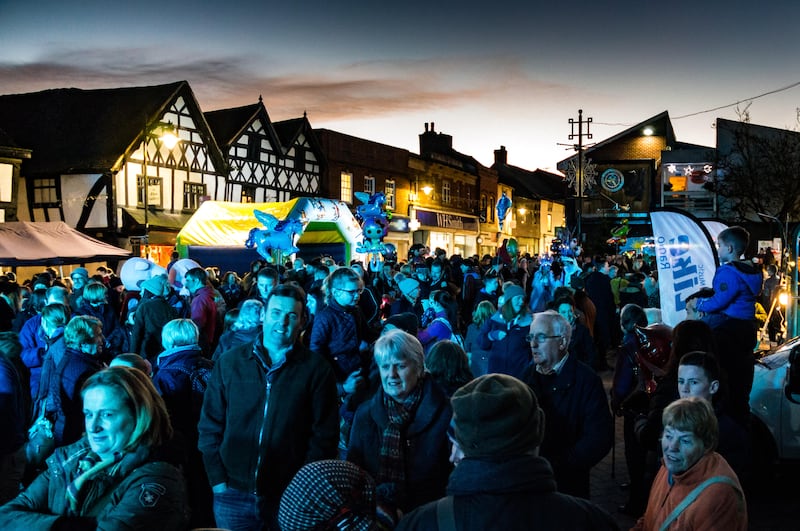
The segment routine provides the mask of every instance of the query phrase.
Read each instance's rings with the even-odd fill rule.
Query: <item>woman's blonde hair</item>
[[[374,356],[376,364],[380,366],[382,361],[391,357],[395,357],[400,360],[407,361],[413,366],[418,377],[423,375],[425,370],[424,359],[424,350],[419,340],[414,336],[400,329],[394,329],[388,331],[381,335],[374,345]]]
[[[173,319],[166,324],[162,330],[161,339],[162,337],[162,345],[165,349],[169,349],[175,347],[191,345],[196,345],[199,341],[199,330],[196,324],[190,319]]]
[[[82,399],[90,388],[105,387],[112,389],[119,394],[135,419],[135,427],[124,450],[133,450],[140,446],[151,448],[166,443],[172,436],[172,428],[167,410],[164,402],[147,375],[138,369],[122,366],[116,366],[97,372],[88,379],[83,386],[81,392]]]

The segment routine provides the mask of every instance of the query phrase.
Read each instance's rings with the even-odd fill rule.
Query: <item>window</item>
[[[246,185],[242,185],[241,196],[241,203],[251,203],[255,202],[256,190],[255,186]]]
[[[442,182],[442,203],[451,203],[451,183],[446,180]]]
[[[58,202],[58,197],[55,177],[50,179],[35,179],[33,184],[34,200],[34,205],[39,206],[45,206],[50,205],[57,206]]]
[[[490,222],[494,222],[495,220],[496,201],[494,196],[490,196],[489,198],[488,213],[488,217]]]
[[[13,165],[0,163],[0,202],[12,202],[12,197],[13,169]]]
[[[299,146],[295,146],[295,169],[301,171],[305,171],[306,157],[306,150]]]
[[[375,178],[370,176],[365,176],[364,181],[364,192],[365,192],[371,195],[375,193]]]
[[[552,232],[552,214],[547,214],[547,233]]]
[[[480,197],[480,218],[482,222],[486,222],[487,218],[488,205],[488,197],[483,193]]]
[[[184,182],[184,210],[195,210],[199,207],[202,200],[206,193],[206,185],[201,183]]]
[[[396,208],[395,200],[396,190],[396,184],[394,180],[388,180],[388,178],[385,182],[385,188],[386,204],[387,208],[392,210]]]
[[[137,206],[143,207],[147,206],[152,207],[162,208],[162,182],[161,178],[148,176],[147,197],[145,200],[144,179],[140,174],[137,178]]]
[[[352,196],[353,191],[352,188],[352,181],[353,177],[352,173],[345,172],[341,172],[341,176],[340,178],[341,182],[340,187],[340,200],[346,203],[352,203]]]

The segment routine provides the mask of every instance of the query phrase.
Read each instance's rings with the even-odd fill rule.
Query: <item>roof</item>
[[[138,147],[145,124],[161,117],[175,98],[182,92],[187,104],[195,110],[197,117],[195,124],[202,136],[211,134],[187,81],[179,81],[174,83],[152,86],[87,90],[72,88],[51,89],[33,93],[0,95],[0,125],[17,143],[20,147],[33,150],[33,158],[24,165],[27,174],[65,173],[100,173],[117,170],[125,154]],[[217,168],[224,160],[215,143],[211,140],[208,144],[209,153],[216,161]]]
[[[668,111],[664,111],[604,140],[592,145],[584,146],[583,151],[586,156],[612,143],[629,138],[641,137],[645,126],[653,127],[655,136],[662,136],[666,138],[666,146],[672,146],[675,142],[675,136],[669,116]],[[565,167],[569,161],[576,158],[578,154],[574,154],[558,162],[557,166],[559,169]]]
[[[96,261],[130,258],[131,252],[92,238],[72,228],[63,222],[0,222],[0,265],[13,267],[29,265],[51,265],[74,264]]]
[[[498,175],[498,182],[511,186],[515,189],[515,195],[536,199],[541,199],[559,201],[564,201],[568,194],[566,182],[562,176],[539,169],[532,171],[523,169],[516,166],[505,164],[495,164],[491,167],[496,170]]]
[[[264,126],[269,128],[269,119],[262,102],[256,104],[207,112],[203,113],[220,147],[227,147],[240,137],[253,120],[257,117],[262,109],[268,122]]]

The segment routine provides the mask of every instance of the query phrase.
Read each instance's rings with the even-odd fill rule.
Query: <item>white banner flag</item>
[[[685,319],[685,298],[704,287],[711,287],[717,264],[717,256],[715,247],[710,236],[702,223],[689,213],[675,209],[650,212],[653,229],[663,323],[673,326]]]
[[[729,228],[727,224],[718,221],[708,220],[704,220],[700,223],[702,223],[712,240],[715,246],[717,241],[718,234],[723,230]]]

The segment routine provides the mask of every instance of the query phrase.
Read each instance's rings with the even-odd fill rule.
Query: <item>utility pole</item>
[[[583,138],[592,139],[592,135],[589,130],[592,120],[591,116],[584,121],[582,114],[582,109],[578,109],[579,116],[577,121],[571,118],[567,121],[571,126],[571,132],[568,138],[570,140],[577,138],[577,142],[574,146],[577,152],[578,156],[576,216],[577,232],[578,242],[583,243],[582,230],[583,190],[584,169],[583,166]],[[582,130],[584,125],[586,126],[586,131]],[[577,134],[575,130],[577,124]]]

